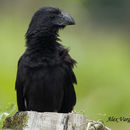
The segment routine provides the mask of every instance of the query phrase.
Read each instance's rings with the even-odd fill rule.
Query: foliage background
[[[75,67],[75,72],[77,76],[78,81],[78,85],[75,87],[77,95],[77,103],[75,109],[77,111],[85,114],[88,119],[95,120],[103,120],[106,125],[111,128],[115,130],[129,130],[130,126],[130,123],[124,122],[107,122],[108,116],[122,117],[126,117],[130,118],[130,57],[130,46],[129,42],[130,22],[129,8],[130,2],[127,0],[82,0],[37,0],[0,0],[0,125],[2,125],[2,121],[8,114],[16,112],[17,108],[15,107],[16,101],[16,94],[14,89],[17,67],[17,63],[19,58],[25,50],[25,41],[24,36],[31,18],[34,12],[39,8],[43,6],[54,6],[59,8],[70,14],[74,17],[76,22],[76,26],[70,26],[61,31],[60,32],[60,37],[62,40],[62,44],[71,49],[70,53],[74,59],[78,61],[77,67]]]

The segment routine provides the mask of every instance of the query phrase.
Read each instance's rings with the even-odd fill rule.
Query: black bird
[[[17,99],[18,111],[29,111],[48,112],[52,112],[67,113],[72,111],[74,106],[76,102],[76,96],[73,84],[77,83],[75,75],[72,69],[76,62],[76,61],[72,59],[70,55],[68,54],[68,50],[63,47],[58,41],[58,31],[63,28],[67,25],[71,25],[75,24],[74,19],[68,14],[61,11],[57,8],[51,7],[43,7],[36,12],[33,16],[26,34],[26,46],[27,46],[26,50],[19,60],[18,65],[18,69],[15,88],[17,92]]]

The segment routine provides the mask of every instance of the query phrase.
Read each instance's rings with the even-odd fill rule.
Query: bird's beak
[[[75,24],[75,22],[73,18],[68,14],[64,12],[61,12],[61,13],[58,18],[56,24],[60,26],[73,25]]]
[[[64,12],[62,12],[61,15],[62,15],[64,24],[69,25],[74,25],[75,23],[74,19],[68,14]]]

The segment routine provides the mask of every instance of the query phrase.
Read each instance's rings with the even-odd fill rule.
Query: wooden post
[[[109,128],[105,127],[102,123],[91,121],[86,120],[86,117],[83,115],[75,113],[70,113],[66,114],[60,113],[54,113],[48,112],[42,113],[30,111],[25,111],[27,112],[22,112],[18,113],[13,116],[6,118],[6,119],[3,123],[3,130],[6,129],[24,130],[110,130]]]

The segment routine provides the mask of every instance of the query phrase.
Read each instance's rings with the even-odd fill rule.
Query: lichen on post
[[[26,127],[28,120],[28,116],[27,112],[19,112],[21,113],[16,113],[16,114],[10,117],[7,117],[3,123],[3,128],[1,129],[19,129],[20,130],[24,128],[25,127]]]

